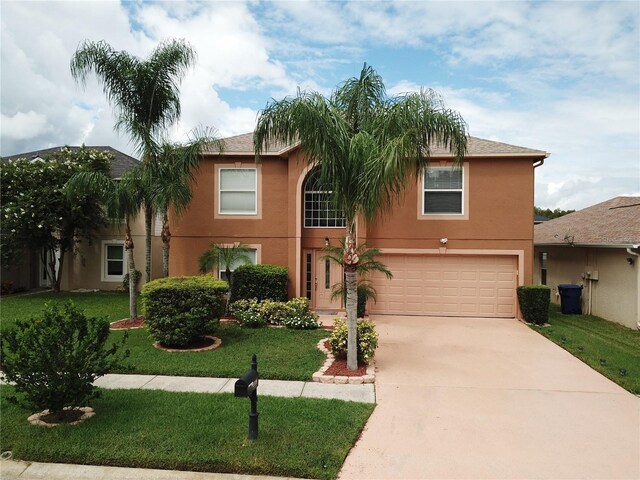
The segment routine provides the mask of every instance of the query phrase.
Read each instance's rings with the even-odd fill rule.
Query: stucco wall
[[[589,284],[585,275],[587,271],[598,272],[598,281],[592,281],[591,302],[591,313],[630,328],[636,328],[639,321],[638,292],[640,286],[639,275],[640,266],[636,260],[632,266],[626,260],[630,255],[623,248],[588,248],[567,246],[567,247],[535,247],[534,282],[541,283],[539,252],[547,252],[547,284],[552,290],[552,301],[559,303],[560,301],[557,291],[558,284],[584,284],[582,295],[583,312],[588,312]]]
[[[258,188],[259,213],[254,216],[227,218],[217,214],[217,164],[234,168],[255,166],[253,157],[207,156],[201,164],[193,190],[193,200],[188,210],[178,219],[171,217],[172,247],[170,267],[172,275],[196,274],[199,257],[211,242],[222,243],[242,242],[260,247],[260,262],[288,266],[290,274],[290,296],[300,290],[304,249],[323,247],[325,236],[335,245],[343,235],[343,229],[307,229],[301,227],[301,180],[307,166],[297,150],[288,157],[265,157],[260,165]],[[468,160],[469,176],[468,187],[469,203],[468,218],[463,220],[418,220],[418,200],[422,194],[418,187],[416,178],[408,179],[408,189],[400,201],[391,208],[392,214],[358,227],[359,241],[366,240],[372,246],[384,248],[409,248],[432,249],[439,247],[439,238],[449,237],[449,249],[520,251],[524,259],[523,268],[519,273],[523,283],[531,283],[533,278],[533,191],[534,177],[532,160],[520,158],[475,158]]]

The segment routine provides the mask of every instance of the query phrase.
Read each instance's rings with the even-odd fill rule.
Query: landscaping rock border
[[[49,410],[48,409],[41,412],[32,415],[28,417],[29,423],[36,426],[53,427],[58,426],[63,424],[61,423],[50,423],[42,421],[41,418],[49,414]],[[82,411],[83,415],[77,420],[73,422],[66,423],[64,424],[71,425],[75,425],[80,423],[90,418],[95,415],[93,408],[89,407],[80,407],[76,410]],[[77,408],[71,407],[66,407],[62,410],[72,410]]]
[[[329,338],[324,338],[317,343],[317,348],[327,355],[324,365],[316,372],[312,376],[313,382],[340,384],[370,384],[375,382],[375,364],[373,358],[366,368],[366,374],[361,376],[343,376],[325,375],[325,373],[333,363],[335,359],[331,351],[326,348],[324,344]]]
[[[210,351],[216,349],[221,346],[222,342],[220,338],[212,336],[206,335],[203,337],[213,340],[214,343],[212,345],[205,347],[193,349],[173,349],[161,346],[159,342],[154,342],[153,345],[156,348],[168,352],[199,352]]]

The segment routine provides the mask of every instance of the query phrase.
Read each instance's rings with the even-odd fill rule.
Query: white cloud
[[[12,117],[2,114],[0,124],[3,127],[1,133],[3,137],[13,140],[22,140],[34,138],[48,130],[47,117],[32,110],[26,113],[20,112],[15,113]]]

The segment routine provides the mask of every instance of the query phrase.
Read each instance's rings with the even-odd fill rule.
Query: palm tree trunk
[[[359,258],[356,253],[356,241],[351,226],[353,222],[348,222],[345,240],[344,261],[346,292],[346,300],[347,322],[348,333],[347,346],[347,368],[352,371],[358,369],[357,352],[357,278],[356,269]]]
[[[169,262],[170,246],[171,234],[168,219],[168,215],[165,210],[163,218],[163,225],[161,235],[162,240],[163,244],[163,276],[168,278],[169,274]]]
[[[146,247],[145,256],[145,281],[148,282],[151,280],[151,235],[153,216],[153,208],[148,202],[145,206],[145,249]]]
[[[125,240],[125,250],[127,253],[127,259],[129,278],[130,314],[130,320],[134,322],[137,318],[137,302],[136,291],[135,272],[134,249],[134,245],[131,234],[128,217],[126,221]]]

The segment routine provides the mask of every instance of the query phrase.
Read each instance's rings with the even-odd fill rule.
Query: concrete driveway
[[[378,405],[360,439],[347,458],[340,475],[341,479],[626,479],[640,479],[640,399],[614,384],[554,344],[516,320],[375,316],[374,320],[380,334],[380,344],[376,356],[377,373],[376,390]]]

